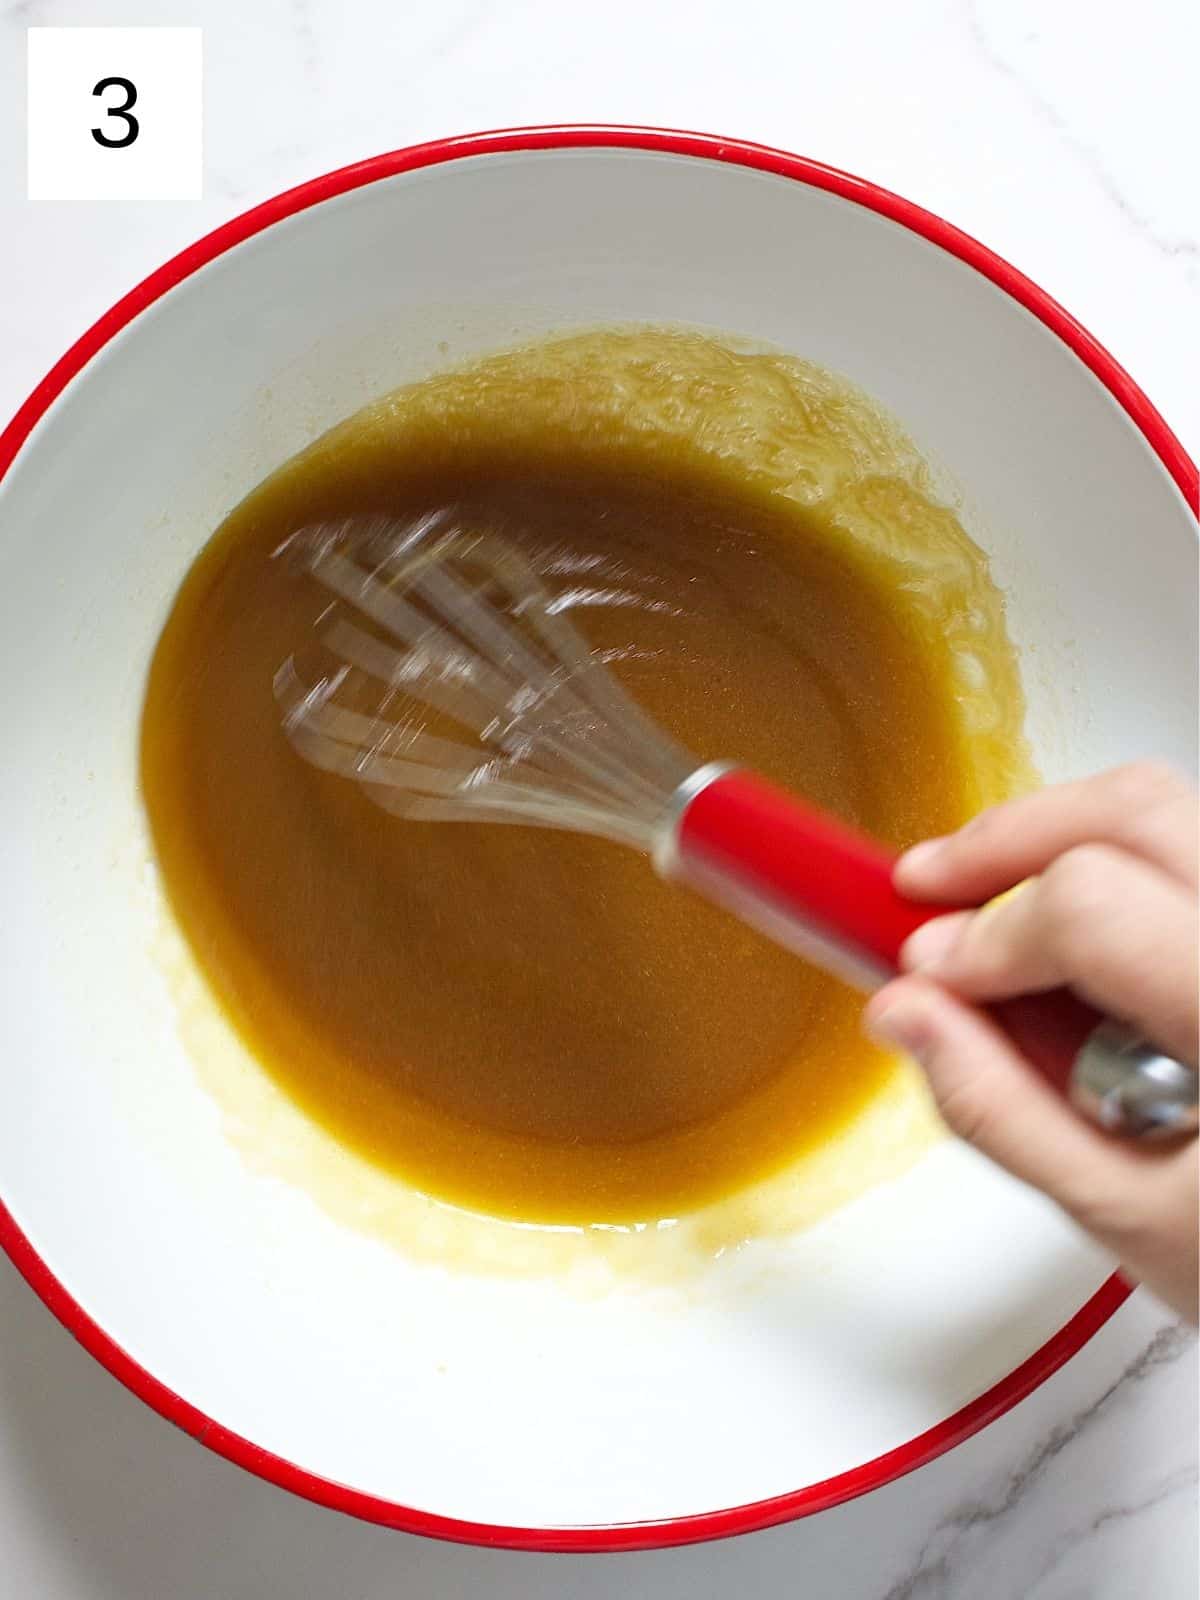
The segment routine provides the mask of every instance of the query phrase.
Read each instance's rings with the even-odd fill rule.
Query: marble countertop
[[[783,146],[867,176],[946,216],[1019,265],[1085,323],[1142,384],[1194,456],[1200,449],[1200,395],[1195,384],[1200,228],[1182,151],[1190,145],[1197,16],[1183,0],[1141,0],[1134,27],[1081,0],[853,0],[817,9],[786,0],[613,0],[593,10],[538,0],[155,0],[152,21],[204,27],[206,184],[200,202],[32,204],[25,199],[23,120],[26,27],[140,23],[152,19],[123,0],[0,0],[0,219],[0,416],[7,417],[63,349],[128,286],[200,233],[293,182],[386,148],[473,128],[567,120],[696,127]],[[713,1546],[632,1556],[565,1558],[482,1552],[392,1534],[301,1503],[206,1453],[128,1396],[55,1324],[6,1263],[0,1261],[0,1594],[56,1600],[368,1600],[378,1597],[703,1597],[801,1595],[810,1600],[1190,1600],[1196,1592],[1197,1371],[1193,1341],[1137,1294],[1079,1356],[1021,1406],[947,1457],[870,1496],[801,1523]]]

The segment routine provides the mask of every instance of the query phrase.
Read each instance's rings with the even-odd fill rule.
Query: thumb
[[[1081,1117],[1020,1056],[1005,1034],[985,1015],[929,981],[907,977],[896,980],[877,993],[867,1007],[864,1020],[870,1035],[913,1056],[926,1074],[941,1115],[949,1128],[1018,1178],[1042,1190],[1085,1227],[1092,1226],[1099,1212],[1108,1212],[1131,1178],[1126,1153]]]

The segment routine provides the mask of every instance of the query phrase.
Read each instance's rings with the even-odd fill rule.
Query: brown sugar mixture
[[[452,503],[472,525],[513,529],[572,619],[636,698],[699,759],[738,759],[899,845],[952,826],[1011,787],[1020,768],[1020,689],[984,558],[925,489],[919,462],[862,399],[818,370],[680,334],[611,332],[520,351],[400,392],[347,422],[286,465],[237,508],[204,549],[181,588],[152,662],[142,730],[142,784],[159,866],[172,909],[213,991],[265,1069],[334,1136],[417,1187],[466,1207],[527,1220],[584,1223],[674,1216],[781,1168],[841,1129],[882,1083],[890,1065],[859,1036],[859,997],[685,892],[659,883],[647,861],[610,843],[515,826],[402,821],[379,810],[351,783],[304,765],[282,734],[271,684],[277,666],[309,637],[328,595],[272,554],[295,528],[324,517],[383,511],[407,518]]]

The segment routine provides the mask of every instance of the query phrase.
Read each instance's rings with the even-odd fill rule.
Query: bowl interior
[[[9,928],[0,985],[9,1114],[0,1120],[0,1193],[34,1247],[89,1315],[136,1361],[217,1422],[316,1475],[406,1506],[479,1522],[543,1526],[680,1517],[785,1493],[850,1470],[921,1433],[1000,1379],[1066,1322],[1109,1269],[1041,1200],[951,1145],[798,1238],[743,1252],[682,1295],[623,1290],[588,1299],[554,1281],[478,1276],[408,1259],[334,1221],[302,1191],[243,1161],[193,1070],[155,947],[156,900],[136,786],[136,735],[144,672],[174,589],[220,518],[269,470],[365,400],[441,365],[552,330],[630,320],[696,324],[770,343],[838,369],[892,409],[930,457],[1007,592],[1040,768],[1051,780],[1147,754],[1193,765],[1195,717],[1195,525],[1169,476],[1113,397],[1046,327],[968,265],[870,209],[783,177],[661,151],[600,149],[481,155],[383,179],[296,213],[206,264],[134,320],[85,368],[41,420],[0,487],[5,583],[0,588],[0,739],[7,756],[0,815]]]

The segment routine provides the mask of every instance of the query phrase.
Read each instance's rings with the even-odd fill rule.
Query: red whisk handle
[[[896,891],[892,879],[895,857],[868,836],[747,772],[721,765],[703,768],[681,787],[671,828],[656,853],[656,864],[665,876],[688,883],[786,945],[863,988],[872,989],[895,974],[903,941],[922,924],[957,908],[912,901]],[[1181,1131],[1195,1122],[1195,1074],[1120,1030],[1066,990],[1014,999],[991,1008],[991,1013],[1026,1057],[1065,1094],[1069,1091],[1101,1121],[1144,1133],[1130,1096],[1153,1105],[1154,1131]]]
[[[770,900],[776,907],[844,946],[846,954],[857,964],[874,969],[879,982],[897,970],[901,946],[913,931],[946,909],[905,899],[892,885],[894,857],[871,838],[753,774],[727,769],[700,787],[684,808],[676,826],[678,852],[685,861],[699,856]]]

